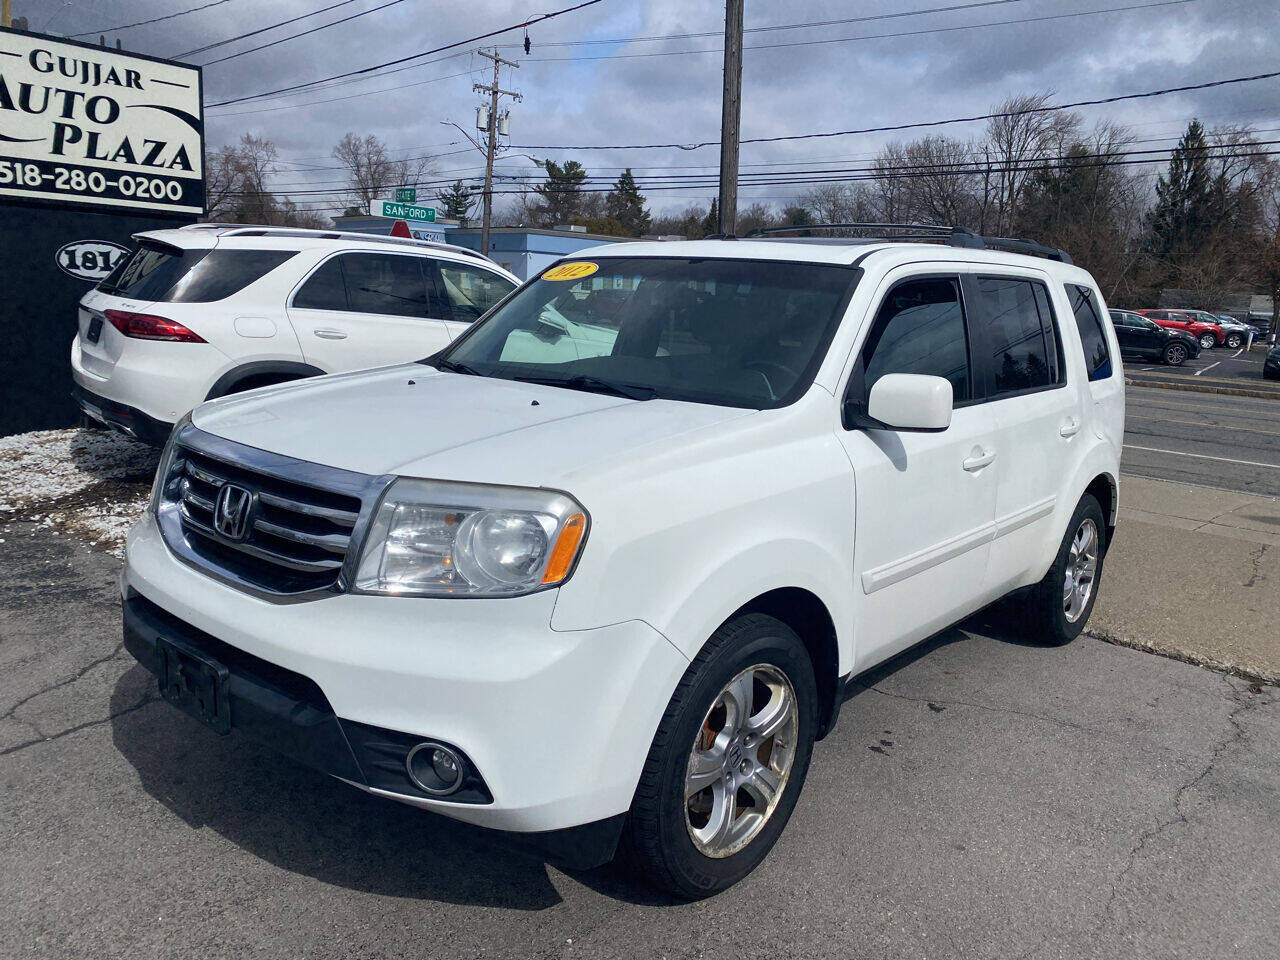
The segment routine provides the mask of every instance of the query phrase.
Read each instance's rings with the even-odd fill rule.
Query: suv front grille
[[[361,529],[368,493],[382,486],[381,480],[273,455],[243,446],[244,459],[227,457],[238,445],[210,438],[218,448],[216,457],[201,443],[180,439],[161,494],[160,519],[168,543],[187,561],[237,585],[268,595],[297,596],[337,590],[353,541]],[[236,498],[248,497],[240,529],[230,529],[216,515],[220,494],[230,485]],[[323,487],[310,481],[330,479]],[[307,483],[292,474],[306,474]]]

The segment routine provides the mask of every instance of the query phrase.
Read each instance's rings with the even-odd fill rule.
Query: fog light
[[[462,784],[465,773],[464,763],[457,753],[448,747],[437,743],[428,742],[415,745],[406,758],[406,768],[411,781],[426,793],[436,796],[444,796],[455,792]]]

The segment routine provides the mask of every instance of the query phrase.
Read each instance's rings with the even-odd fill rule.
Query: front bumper
[[[627,810],[661,715],[688,662],[661,634],[639,620],[572,632],[551,630],[554,591],[519,598],[458,600],[337,595],[304,603],[276,604],[241,592],[179,562],[166,548],[153,519],[148,516],[131,530],[122,582],[125,599],[127,645],[144,665],[155,670],[155,656],[145,638],[178,629],[186,642],[213,643],[210,655],[233,673],[230,728],[256,737],[309,764],[372,792],[482,826],[521,833],[542,833],[612,820]],[[425,739],[455,746],[472,764],[492,800],[463,802],[432,798],[414,789],[400,769],[369,770],[372,744],[397,767],[396,752]],[[260,706],[284,689],[300,706],[272,712],[287,725],[260,723]]]

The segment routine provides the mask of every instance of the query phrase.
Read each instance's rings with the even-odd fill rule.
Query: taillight
[[[165,341],[202,343],[206,342],[203,338],[178,322],[152,315],[110,309],[105,311],[105,317],[121,334],[132,338]]]

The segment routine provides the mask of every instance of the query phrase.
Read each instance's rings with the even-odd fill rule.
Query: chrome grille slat
[[[247,542],[236,542],[227,540],[219,535],[210,527],[198,519],[192,516],[183,503],[182,512],[184,523],[188,528],[212,540],[220,546],[241,552],[259,559],[300,572],[308,573],[337,572],[344,562],[340,559],[308,561],[290,557]]]
[[[310,504],[288,498],[282,497],[272,493],[260,492],[259,497],[261,503],[302,514],[327,519],[337,524],[348,527],[354,527],[359,515],[357,512],[344,511],[318,505]]]
[[[293,540],[344,556],[349,546],[350,535],[342,534],[316,534],[297,530],[258,518],[254,523],[254,529],[283,539]]]

